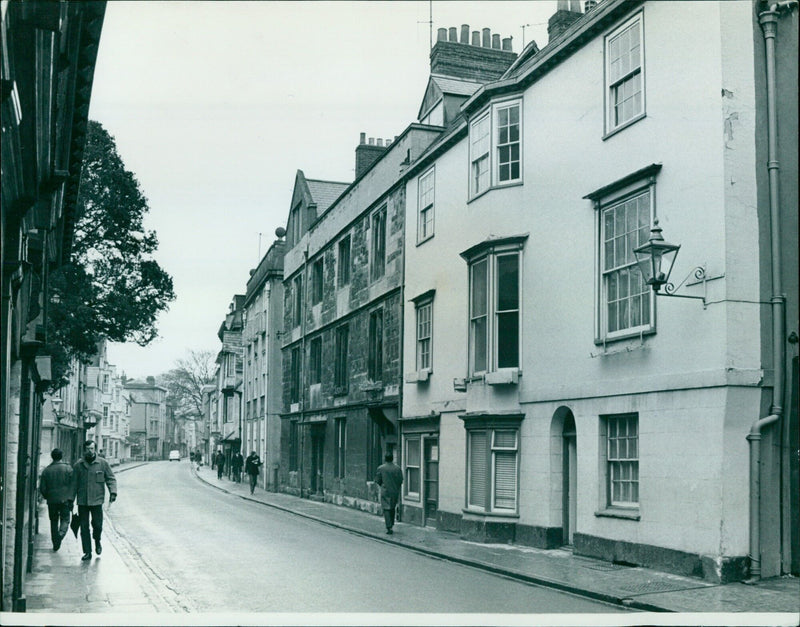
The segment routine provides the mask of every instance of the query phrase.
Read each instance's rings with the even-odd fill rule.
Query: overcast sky
[[[190,350],[219,349],[218,330],[234,294],[244,293],[249,270],[258,264],[260,232],[262,255],[274,239],[275,227],[285,226],[296,169],[302,169],[308,178],[350,182],[354,176],[354,151],[362,131],[369,137],[393,138],[415,120],[428,79],[430,43],[429,12],[432,8],[434,41],[437,28],[469,24],[471,31],[488,27],[503,37],[513,36],[513,51],[519,53],[524,42],[535,39],[541,48],[547,43],[546,22],[557,6],[554,0],[510,2],[269,2],[108,2],[93,86],[90,115],[113,135],[127,168],[137,176],[151,209],[145,225],[157,232],[161,244],[155,258],[173,276],[177,298],[159,319],[160,337],[147,347],[111,345],[108,359],[130,377],[140,378],[165,372]]]

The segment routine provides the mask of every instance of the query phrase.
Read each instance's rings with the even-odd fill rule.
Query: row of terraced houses
[[[796,2],[651,2],[607,0],[599,3],[559,2],[544,48],[532,41],[520,54],[490,30],[439,29],[417,119],[391,139],[359,139],[353,182],[329,182],[297,171],[287,221],[220,325],[219,377],[206,393],[210,452],[257,451],[266,463],[261,487],[378,512],[374,473],[386,452],[393,452],[404,473],[401,520],[488,542],[510,542],[545,548],[572,546],[575,553],[726,581],[798,571],[798,426],[797,34]],[[673,274],[647,283],[633,250],[665,242],[681,246],[666,248]]]

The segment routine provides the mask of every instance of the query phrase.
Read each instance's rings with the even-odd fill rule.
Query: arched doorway
[[[562,506],[563,528],[563,543],[572,546],[576,520],[577,508],[577,441],[574,417],[571,410],[565,418],[562,431],[563,449],[563,499]]]
[[[560,495],[561,507],[562,544],[567,545],[572,545],[574,532],[576,528],[577,510],[577,440],[575,420],[572,412],[567,406],[561,406],[554,412],[551,424],[551,460],[552,493],[556,498],[554,505],[558,506],[558,495]]]

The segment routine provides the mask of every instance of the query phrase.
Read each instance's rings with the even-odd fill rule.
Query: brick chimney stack
[[[367,143],[366,134],[362,132],[360,135],[359,145],[355,149],[356,160],[355,165],[355,178],[357,178],[370,167],[376,160],[382,156],[392,143],[392,139],[386,139],[378,138],[376,144],[376,139],[371,137]]]
[[[580,0],[558,0],[556,13],[548,19],[548,32],[550,43],[568,29],[571,24],[583,15],[580,6]]]
[[[498,34],[492,35],[490,28],[484,28],[480,31],[472,31],[470,40],[470,26],[465,24],[461,26],[460,31],[456,28],[439,28],[437,32],[437,41],[430,54],[431,73],[481,82],[486,82],[499,79],[518,56],[512,51],[511,38],[502,39]]]

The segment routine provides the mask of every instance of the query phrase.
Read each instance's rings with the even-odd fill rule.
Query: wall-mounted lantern
[[[63,413],[61,409],[64,400],[60,397],[51,397],[51,403],[56,420],[60,422],[63,417]]]
[[[662,230],[656,217],[653,223],[648,241],[644,244],[633,249],[637,262],[638,267],[646,283],[651,286],[657,296],[663,296],[703,300],[704,310],[706,307],[706,272],[704,266],[697,266],[676,286],[668,281],[681,245],[671,244],[665,241],[662,235]],[[703,281],[704,296],[674,294],[692,275],[697,282]],[[664,291],[659,291],[663,285]]]

